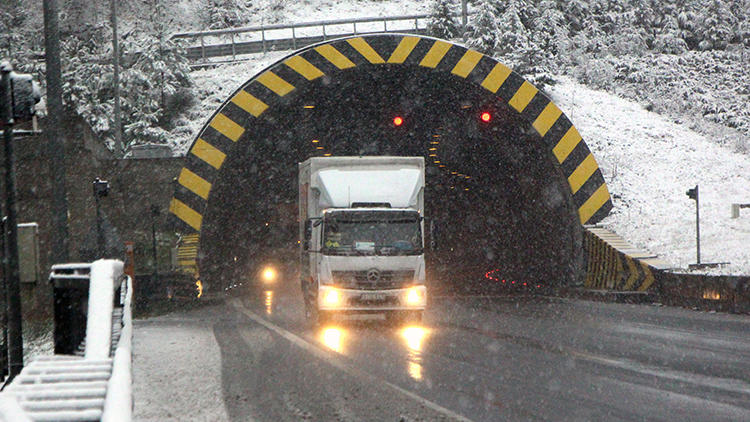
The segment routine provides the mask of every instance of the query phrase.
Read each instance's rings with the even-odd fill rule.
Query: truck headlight
[[[425,295],[424,288],[420,286],[421,287],[412,287],[408,289],[405,296],[406,304],[414,306],[420,305],[424,305],[425,301]]]
[[[338,290],[334,289],[328,289],[323,292],[323,301],[325,305],[330,306],[336,306],[340,304],[341,300],[341,294]]]

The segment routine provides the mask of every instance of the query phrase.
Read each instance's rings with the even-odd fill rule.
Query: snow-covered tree
[[[658,52],[669,54],[681,54],[688,50],[687,44],[683,38],[677,21],[674,17],[669,17],[662,33],[658,35],[654,43],[654,49]]]
[[[493,2],[489,0],[479,0],[475,7],[477,12],[469,23],[464,37],[468,46],[471,48],[486,54],[493,55],[496,49],[498,42],[498,32],[497,19]]]
[[[207,26],[211,29],[220,29],[245,25],[250,21],[252,2],[241,0],[210,0],[206,2],[204,12]]]
[[[453,0],[433,0],[430,9],[430,20],[427,29],[429,34],[435,37],[447,39],[454,38],[460,33],[459,28],[452,10],[453,4]]]

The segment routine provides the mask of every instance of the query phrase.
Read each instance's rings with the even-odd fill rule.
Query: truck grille
[[[370,270],[362,271],[333,271],[332,275],[334,279],[334,283],[337,287],[364,290],[400,289],[413,283],[414,277],[414,270],[390,271],[379,271],[379,276],[378,280],[372,281],[368,279],[368,273]]]

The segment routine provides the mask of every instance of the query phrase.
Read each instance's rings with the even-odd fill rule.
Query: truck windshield
[[[342,211],[328,214],[324,220],[323,252],[328,255],[416,255],[422,253],[422,240],[420,219],[418,213],[414,212],[386,211]]]

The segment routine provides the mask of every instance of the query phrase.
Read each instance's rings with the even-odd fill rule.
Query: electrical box
[[[18,225],[18,245],[20,282],[25,283],[35,283],[40,280],[39,247],[39,232],[37,223],[23,223]]]

